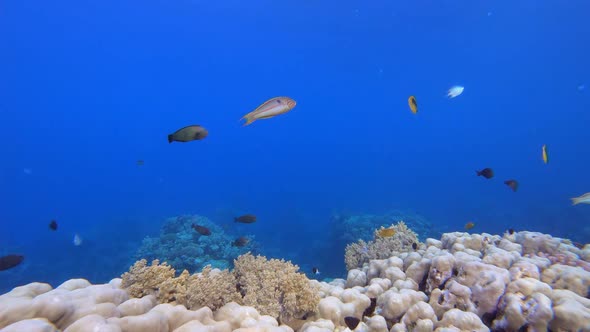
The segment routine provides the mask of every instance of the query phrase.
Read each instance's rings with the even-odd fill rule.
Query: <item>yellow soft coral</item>
[[[216,269],[212,270],[210,266],[206,266],[201,273],[191,276],[188,283],[186,306],[191,309],[197,309],[206,306],[213,310],[216,310],[231,301],[241,303],[241,297],[236,288],[236,280],[234,275],[227,270],[220,271]]]
[[[197,309],[205,306],[215,310],[232,301],[241,304],[254,307],[263,315],[270,315],[284,321],[306,317],[316,312],[320,298],[318,286],[310,283],[309,279],[303,274],[298,272],[299,267],[287,261],[274,259],[268,260],[263,256],[254,256],[249,253],[239,257],[234,262],[235,267],[233,271],[212,269],[208,266],[200,273],[190,276],[186,270],[182,272],[180,276],[175,278],[175,270],[165,263],[161,264],[156,260],[148,267],[146,260],[137,261],[122,277],[122,287],[126,289],[131,297],[140,297],[152,294],[162,303],[182,304],[191,309]]]
[[[303,274],[298,272],[299,267],[283,260],[272,259],[268,260],[263,256],[254,256],[249,253],[239,257],[234,262],[234,273],[238,282],[238,287],[243,297],[243,304],[255,307],[262,315],[269,315],[284,320],[295,318],[300,318],[316,311],[319,300],[318,289],[310,283],[309,279]]]
[[[126,289],[130,296],[139,298],[148,295],[156,295],[160,301],[158,294],[162,285],[170,279],[173,279],[175,275],[175,270],[166,263],[160,265],[158,260],[154,260],[150,266],[147,266],[147,261],[144,259],[136,262],[130,269],[130,270],[122,275],[122,288]]]

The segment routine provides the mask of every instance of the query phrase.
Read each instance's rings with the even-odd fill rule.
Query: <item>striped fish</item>
[[[576,205],[582,203],[586,204],[590,204],[590,193],[586,193],[586,194],[579,196],[580,197],[571,198],[572,202],[572,205]]]
[[[257,120],[262,119],[267,119],[288,112],[294,108],[296,104],[294,100],[288,97],[276,97],[267,101],[251,112],[242,117],[241,120],[246,120],[243,126],[246,126]]]

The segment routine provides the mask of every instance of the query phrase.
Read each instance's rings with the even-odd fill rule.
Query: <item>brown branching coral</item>
[[[206,266],[201,273],[192,275],[188,281],[187,297],[186,302],[186,306],[191,309],[196,309],[206,306],[213,310],[215,310],[232,301],[241,303],[241,295],[237,292],[236,285],[237,284],[235,276],[230,271],[226,270],[221,271],[216,269],[212,270],[210,266]]]
[[[320,299],[318,293],[318,289],[311,285],[309,279],[303,274],[298,272],[299,267],[283,260],[272,259],[268,260],[263,256],[254,256],[249,253],[239,257],[234,262],[235,267],[234,273],[238,282],[238,287],[243,297],[243,304],[255,307],[261,314],[268,315],[284,320],[301,317],[309,313],[315,312]]]
[[[160,289],[164,283],[170,283],[167,281],[174,278],[175,274],[175,270],[165,263],[160,265],[158,260],[154,260],[149,267],[146,260],[144,259],[136,262],[130,269],[130,270],[122,275],[122,287],[126,289],[130,296],[139,298],[148,295],[155,295],[160,301],[160,296],[158,296]]]
[[[374,240],[367,242],[360,240],[358,242],[347,245],[345,253],[345,262],[348,270],[361,267],[364,263],[368,263],[372,259],[385,259],[397,255],[401,252],[411,250],[413,243],[419,243],[417,234],[407,227],[403,220],[398,223],[389,227],[395,229],[395,235],[388,237],[381,237],[379,234],[383,227],[374,231]]]
[[[137,261],[123,277],[122,287],[126,289],[131,297],[140,297],[151,294],[155,295],[160,303],[169,303],[182,304],[191,309],[197,309],[206,306],[215,310],[232,301],[240,304],[254,307],[262,314],[269,315],[284,320],[303,317],[316,312],[319,301],[319,289],[303,274],[298,272],[299,267],[283,260],[272,259],[268,260],[263,256],[254,256],[249,253],[239,257],[234,261],[235,267],[233,271],[213,269],[209,266],[205,267],[202,272],[191,276],[185,269],[179,277],[175,277],[175,270],[165,263],[161,264],[156,260],[148,267],[146,260]]]

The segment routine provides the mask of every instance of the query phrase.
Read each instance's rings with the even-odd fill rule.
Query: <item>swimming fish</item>
[[[505,184],[511,188],[514,192],[516,192],[519,186],[519,185],[518,181],[511,179],[512,180],[508,180],[504,181],[504,185]]]
[[[482,176],[486,178],[487,179],[491,179],[494,175],[494,173],[492,169],[490,168],[484,168],[484,169],[480,171],[476,171],[477,175],[478,176]]]
[[[232,244],[232,246],[241,247],[243,247],[249,243],[251,241],[246,237],[242,236],[235,240]]]
[[[376,298],[370,298],[370,306],[365,309],[363,313],[363,317],[367,316],[371,316],[374,314],[376,306]]]
[[[138,165],[136,166],[143,166],[144,164],[144,160],[137,160],[136,164]]]
[[[462,86],[452,86],[447,92],[447,97],[450,98],[454,98],[462,94],[464,90],[464,87]]]
[[[378,235],[381,237],[390,237],[394,235],[395,235],[396,232],[394,228],[382,228],[378,231]]]
[[[244,215],[237,217],[234,218],[234,222],[247,223],[252,223],[256,222],[257,218],[255,215],[249,214],[245,214],[247,215]]]
[[[416,114],[418,110],[417,102],[415,97],[414,96],[410,96],[408,99],[408,103],[411,110],[413,114]]]
[[[0,271],[7,270],[13,268],[17,266],[24,260],[24,256],[20,255],[16,255],[12,254],[13,255],[8,255],[0,257]]]
[[[250,125],[253,122],[260,119],[267,119],[290,111],[296,106],[296,102],[292,99],[288,97],[275,97],[265,102],[253,111],[244,116],[239,120],[246,120],[244,126]]]
[[[547,164],[549,160],[548,156],[547,147],[548,146],[544,145],[542,147],[542,159],[545,164]]]
[[[201,140],[208,136],[208,131],[203,127],[199,125],[191,125],[185,127],[178,130],[172,134],[168,135],[168,142],[171,143],[175,141],[180,142],[187,142],[197,140]]]
[[[201,235],[208,236],[209,236],[211,235],[211,231],[206,227],[195,224],[191,224],[193,225],[191,226],[195,231]]]
[[[359,324],[360,323],[360,319],[350,316],[348,316],[344,318],[345,323],[350,330],[354,330]]]
[[[469,230],[475,227],[475,223],[471,222],[469,222],[463,227],[467,230]]]
[[[55,220],[51,220],[50,225],[49,223],[49,227],[52,231],[56,231],[58,227],[58,225],[56,221]]]
[[[73,244],[76,246],[80,246],[81,245],[83,241],[79,234],[76,233],[74,236],[73,240]]]
[[[511,236],[512,235],[514,234],[515,230],[511,228],[508,230],[508,232]]]
[[[312,269],[312,273],[316,275],[319,275],[320,273],[319,269],[317,267],[313,267]]]
[[[582,203],[586,204],[590,204],[590,192],[588,193],[586,193],[578,197],[572,198],[571,197],[572,203],[572,205],[576,205]]]

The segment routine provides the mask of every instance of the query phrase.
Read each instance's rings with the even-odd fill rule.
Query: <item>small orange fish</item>
[[[378,235],[381,237],[390,237],[394,235],[395,235],[396,232],[394,228],[383,228],[378,231]]]
[[[413,114],[416,114],[418,112],[418,108],[416,99],[414,96],[410,96],[408,99],[408,103],[411,110]]]
[[[267,101],[258,107],[253,111],[245,115],[241,120],[245,119],[247,121],[243,124],[246,126],[259,119],[267,119],[290,111],[296,106],[296,102],[292,99],[288,97],[276,97]]]
[[[471,222],[469,222],[465,225],[465,229],[468,230],[469,230],[475,227],[475,223]]]

